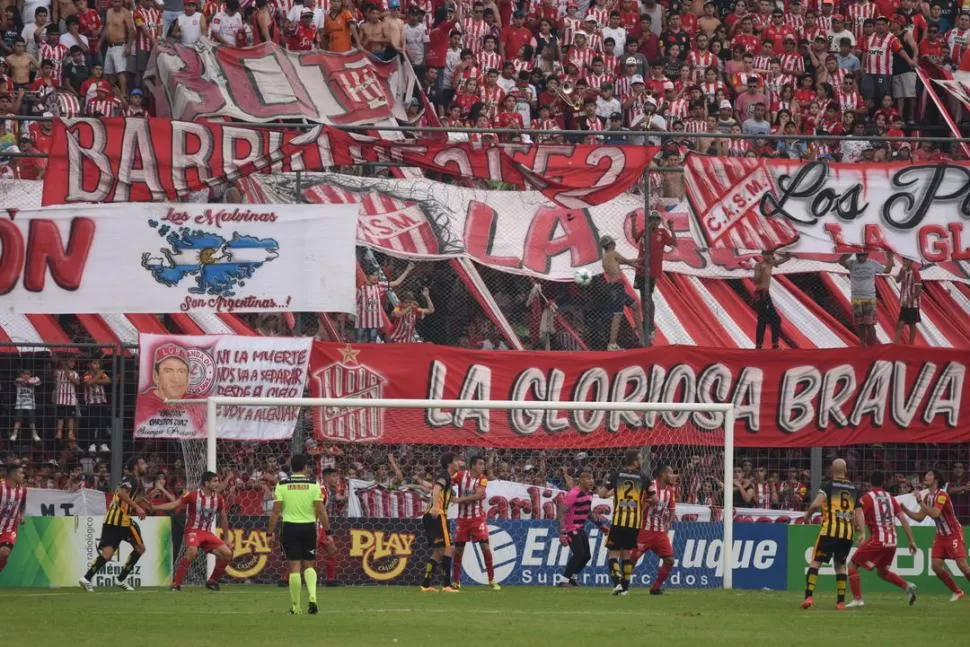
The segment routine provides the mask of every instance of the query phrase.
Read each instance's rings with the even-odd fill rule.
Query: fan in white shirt
[[[239,0],[228,0],[221,10],[213,17],[210,27],[210,33],[213,38],[224,45],[235,47],[237,44],[237,33],[244,28],[243,20],[238,10],[239,4]]]

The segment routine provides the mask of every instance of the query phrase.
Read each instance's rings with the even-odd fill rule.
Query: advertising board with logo
[[[96,557],[103,523],[102,516],[34,516],[25,518],[24,524],[18,528],[16,543],[6,566],[0,574],[0,587],[76,587],[78,578]],[[137,588],[170,585],[172,570],[172,526],[169,517],[151,517],[138,521],[146,551],[127,580]],[[129,556],[132,547],[122,542],[119,552],[94,578],[94,585],[99,588],[116,586],[116,578]]]
[[[375,584],[395,584],[418,585],[423,577],[423,569],[430,555],[420,519],[359,519],[333,518],[330,535],[334,540],[338,550],[337,559],[338,579],[343,584],[352,585]],[[276,584],[285,570],[285,564],[278,541],[270,542],[265,530],[268,518],[230,515],[230,532],[232,536],[233,559],[226,571],[227,576],[237,581],[268,584]],[[324,555],[322,550],[317,552],[322,566]]]
[[[943,593],[948,591],[931,569],[931,550],[935,534],[935,527],[913,527],[913,533],[918,549],[915,555],[910,554],[905,536],[900,533],[896,556],[890,568],[906,581],[916,584],[920,592]],[[789,530],[789,541],[788,590],[804,590],[806,575],[818,531],[818,526],[792,526]],[[818,599],[824,599],[830,592],[834,600],[836,583],[834,569],[831,563],[820,568],[816,589]],[[863,591],[901,592],[898,588],[882,580],[874,573],[867,573],[861,570]],[[953,561],[947,561],[946,566],[958,582],[962,579],[962,574]],[[964,534],[970,532],[970,527],[964,527]],[[854,546],[849,557],[856,551]]]
[[[569,559],[569,549],[560,545],[557,523],[545,521],[493,521],[488,524],[496,578],[500,584],[519,585],[554,585]],[[734,544],[734,586],[738,588],[784,590],[787,582],[786,568],[788,551],[787,526],[767,524],[736,524]],[[671,533],[677,562],[665,585],[674,588],[718,588],[722,586],[723,570],[719,567],[724,544],[719,538],[722,531],[720,524],[674,522]],[[604,536],[597,528],[589,532],[593,559],[578,579],[583,586],[609,586],[610,582]],[[487,579],[480,549],[468,547],[463,558],[464,582],[471,584],[486,584]],[[635,568],[633,584],[638,587],[649,586],[656,576],[659,561],[650,553],[642,558]]]
[[[302,397],[307,376],[311,339],[290,337],[243,337],[227,335],[181,336],[144,334],[139,337],[139,387],[136,405],[134,434],[136,438],[206,438],[206,405],[172,405],[166,401],[175,399],[204,399],[213,396],[266,397]],[[242,440],[285,439],[291,437],[300,412],[296,407],[261,406],[257,407],[221,406],[217,409],[216,433],[219,438]]]

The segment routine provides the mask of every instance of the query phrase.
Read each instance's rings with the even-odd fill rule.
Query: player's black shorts
[[[609,550],[633,550],[636,546],[639,529],[635,528],[622,527],[614,525],[610,527],[606,542],[606,545]]]
[[[289,561],[311,561],[316,559],[317,533],[316,523],[282,523],[281,544],[285,557]]]
[[[432,547],[448,547],[452,544],[447,517],[443,515],[433,516],[429,514],[425,514],[422,519],[423,524],[427,540]]]
[[[143,541],[139,526],[136,522],[132,521],[132,526],[120,526],[105,524],[102,527],[98,548],[100,550],[106,547],[110,547],[117,552],[121,542],[126,542],[133,546],[142,545]]]
[[[845,563],[853,544],[852,540],[829,537],[820,535],[816,541],[813,557],[813,561],[817,561],[823,564],[828,563],[832,558],[837,563]]]

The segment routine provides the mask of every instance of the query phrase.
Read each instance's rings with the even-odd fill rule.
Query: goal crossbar
[[[731,403],[681,403],[586,401],[458,400],[337,398],[226,397],[217,396],[198,400],[167,400],[168,405],[207,405],[207,469],[216,471],[217,406],[294,406],[301,407],[443,409],[542,410],[586,411],[703,412],[724,414],[724,458],[722,519],[723,523],[723,544],[721,554],[724,589],[733,588],[733,488],[729,489],[729,484],[733,483],[735,410]]]

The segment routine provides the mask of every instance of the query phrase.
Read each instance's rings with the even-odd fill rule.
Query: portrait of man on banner
[[[140,382],[143,387],[139,393],[136,414],[136,435],[189,438],[204,435],[206,412],[203,404],[196,405],[176,404],[171,401],[190,399],[203,399],[208,396],[213,383],[214,367],[212,358],[205,350],[198,348],[188,348],[167,339],[153,350],[152,355],[150,379],[140,375]]]

